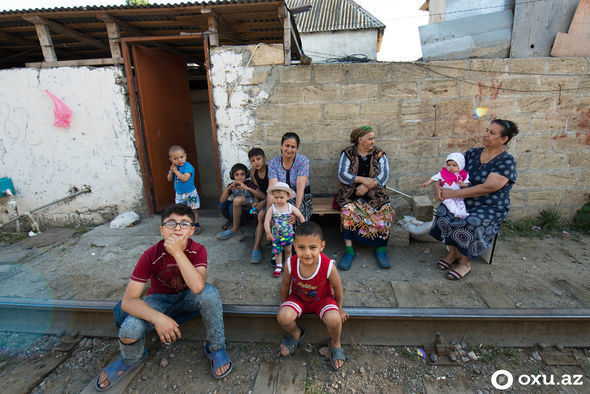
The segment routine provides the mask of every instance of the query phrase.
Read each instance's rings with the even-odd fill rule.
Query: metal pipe
[[[404,196],[413,200],[414,198],[411,196],[402,192],[392,188],[386,185],[385,188],[391,191],[395,192]]]
[[[74,197],[78,195],[91,192],[91,190],[89,187],[85,187],[85,188],[77,192],[71,194],[65,197],[44,205],[40,207],[34,209],[30,211],[28,211],[23,214],[19,214],[17,217],[13,218],[6,222],[0,225],[0,227],[2,227],[15,221],[19,219],[24,216],[27,216],[35,212],[43,209],[55,204],[66,200]]]

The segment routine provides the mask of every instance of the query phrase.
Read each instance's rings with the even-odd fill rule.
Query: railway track
[[[348,344],[383,345],[393,346],[408,345],[419,345],[431,342],[435,331],[452,340],[461,340],[466,334],[476,343],[523,347],[532,346],[538,343],[557,343],[573,347],[588,346],[590,342],[590,308],[568,309],[493,309],[489,308],[471,309],[426,308],[371,308],[347,307],[351,319],[343,326],[343,342]],[[112,309],[115,303],[106,301],[50,300],[41,299],[0,297],[0,331],[52,334],[63,334],[92,337],[116,337],[117,329],[113,324]],[[245,305],[225,304],[224,315],[226,337],[229,341],[250,342],[275,342],[282,332],[275,320],[277,307],[265,305]],[[325,341],[325,334],[320,321],[314,316],[304,316],[304,325],[309,328],[309,341]],[[199,340],[205,336],[198,318],[183,325],[183,338]]]

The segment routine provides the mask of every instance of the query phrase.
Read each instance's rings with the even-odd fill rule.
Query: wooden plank
[[[47,25],[57,33],[61,33],[65,35],[78,41],[85,42],[89,45],[92,46],[103,49],[108,49],[108,47],[102,42],[86,34],[79,32],[64,25],[41,17],[37,15],[32,16],[23,16],[23,19],[31,23],[35,24],[36,27],[38,24]]]
[[[590,0],[580,0],[567,34],[561,32],[557,32],[552,50],[551,55],[556,57],[573,56],[581,56],[585,57],[590,56]]]
[[[210,46],[214,47],[219,46],[219,38],[217,24],[217,19],[216,15],[212,14],[209,14],[208,19],[209,38],[209,42]]]
[[[53,44],[50,31],[48,26],[44,24],[35,24],[35,27],[45,61],[48,62],[52,62],[57,61],[57,58]]]
[[[475,290],[478,294],[484,301],[489,308],[515,308],[514,302],[505,294],[507,293],[503,288],[498,286],[498,284],[493,284],[489,282],[472,282],[471,285]]]
[[[0,376],[0,386],[3,392],[24,393],[29,393],[53,370],[57,367],[64,361],[68,359],[69,351],[65,354],[48,352],[40,357],[33,357],[22,360],[13,370],[9,370],[5,367],[2,372],[4,376]]]
[[[587,307],[590,307],[590,293],[579,286],[566,280],[556,280],[555,282],[558,286],[567,291],[574,297]]]
[[[289,359],[284,359],[278,364],[279,370],[276,393],[287,394],[303,394],[305,390],[305,380],[307,376],[307,369],[301,360],[293,358],[287,358]]]
[[[113,58],[121,58],[122,54],[120,44],[120,32],[119,27],[116,23],[110,22],[106,23],[108,33],[109,43],[111,54]]]
[[[63,61],[41,62],[34,62],[26,63],[26,67],[37,68],[66,67],[64,66],[96,66],[107,65],[122,64],[124,63],[123,58],[101,58],[97,59],[91,59],[71,60]]]
[[[291,19],[288,12],[286,6],[279,7],[278,16],[283,22],[283,40],[284,62],[285,67],[291,65]]]
[[[254,387],[252,392],[256,394],[271,394],[275,393],[277,385],[279,371],[276,367],[277,363],[275,362],[263,362],[260,366],[256,379]]]
[[[335,214],[339,215],[341,211],[334,209],[332,205],[333,201],[333,197],[314,197],[312,201],[313,210],[313,214],[316,214],[322,216],[326,214]]]
[[[562,366],[567,365],[574,365],[576,366],[580,364],[570,355],[565,353],[557,352],[543,352],[542,357],[543,361],[548,365],[558,365]]]

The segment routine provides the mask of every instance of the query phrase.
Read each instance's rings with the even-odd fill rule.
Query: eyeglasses
[[[176,229],[177,225],[178,226],[182,229],[187,229],[193,226],[194,224],[190,222],[183,221],[183,222],[168,221],[168,222],[163,223],[163,227],[165,227],[167,229]]]

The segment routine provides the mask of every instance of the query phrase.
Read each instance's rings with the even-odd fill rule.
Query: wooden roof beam
[[[30,45],[33,44],[29,41],[20,37],[7,33],[0,31],[0,39],[10,42],[17,43],[25,45]]]
[[[116,24],[120,30],[122,30],[131,35],[140,37],[145,36],[145,32],[140,29],[133,26],[128,23],[121,20],[107,13],[98,13],[96,17],[107,24],[107,32],[109,28],[109,24]],[[187,53],[180,51],[165,43],[160,42],[156,45],[160,48],[171,53],[187,58],[190,56]],[[119,38],[117,45],[120,43],[120,33]],[[117,56],[113,55],[114,58],[123,56]],[[110,32],[109,34],[109,41],[110,39]],[[111,51],[112,54],[112,48]]]
[[[53,62],[57,61],[57,58],[53,44],[49,28],[46,24],[42,24],[38,23],[35,26],[42,51],[44,57],[44,61],[49,62]]]
[[[201,13],[208,16],[208,25],[210,37],[210,46],[219,46],[219,32],[221,29],[224,38],[234,42],[241,42],[241,41],[238,35],[231,26],[231,25],[225,22],[223,16],[213,10],[210,7],[204,6],[201,9]]]
[[[89,45],[102,49],[108,49],[108,47],[102,42],[94,38],[83,33],[77,31],[61,24],[41,17],[37,15],[31,16],[24,15],[23,19],[35,25],[39,34],[39,29],[36,27],[40,25],[49,27],[52,30],[57,33],[62,33],[67,36],[81,42],[85,42]]]

